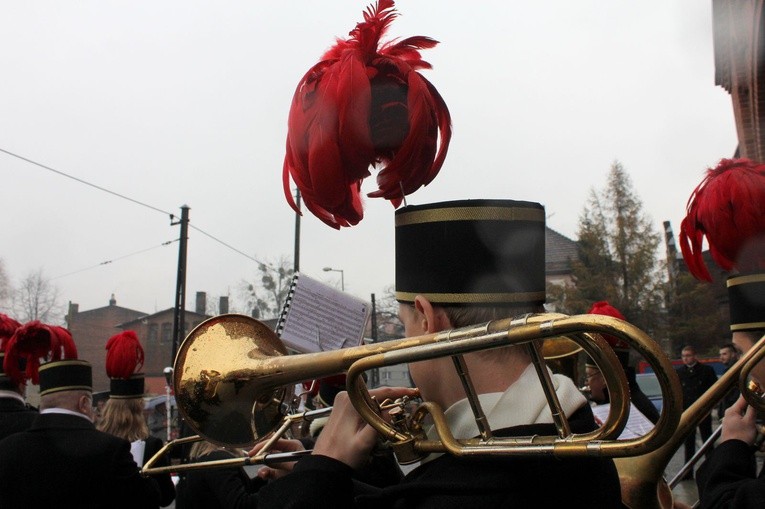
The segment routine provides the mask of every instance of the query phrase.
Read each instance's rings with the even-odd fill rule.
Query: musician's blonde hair
[[[106,403],[103,409],[101,419],[97,427],[100,430],[127,440],[131,442],[138,440],[145,440],[149,435],[149,430],[143,412],[144,406],[142,398],[128,398],[122,399],[110,398]]]

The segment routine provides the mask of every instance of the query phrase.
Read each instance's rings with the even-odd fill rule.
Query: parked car
[[[661,412],[663,405],[663,400],[660,385],[657,379],[656,374],[651,372],[652,373],[638,373],[636,377],[638,385],[642,391],[652,402],[659,412]]]

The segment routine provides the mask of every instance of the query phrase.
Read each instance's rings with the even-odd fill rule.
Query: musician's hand
[[[726,410],[722,425],[722,441],[734,439],[741,440],[752,446],[756,437],[756,414],[754,409],[748,404],[742,395],[737,401]]]
[[[377,441],[377,432],[361,418],[351,403],[347,393],[343,391],[336,396],[333,408],[327,423],[322,429],[312,453],[330,457],[338,460],[356,469],[364,465]],[[413,397],[417,395],[417,390],[408,388],[381,388],[370,391],[370,395],[375,396],[377,401],[382,401],[387,398],[395,399],[405,396]]]
[[[270,466],[264,466],[259,469],[256,476],[265,480],[272,480],[280,478],[290,473],[294,467],[296,462],[289,462],[281,463],[272,467]],[[268,453],[279,453],[301,451],[305,449],[302,443],[298,440],[278,439]],[[254,445],[254,447],[247,453],[251,457],[256,456],[266,444],[266,440]]]

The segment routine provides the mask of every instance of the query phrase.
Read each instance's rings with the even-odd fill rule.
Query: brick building
[[[134,330],[142,344],[145,354],[145,363],[142,370],[146,376],[146,394],[164,394],[165,388],[164,368],[173,365],[172,346],[174,307],[151,314],[118,306],[115,296],[112,295],[107,306],[79,312],[79,304],[70,303],[66,319],[67,325],[78,347],[78,356],[92,364],[94,392],[109,391],[109,381],[105,371],[106,343],[110,337],[125,330]],[[205,292],[197,292],[195,311],[185,310],[183,337],[203,320],[210,316],[205,313],[207,305]],[[219,309],[221,314],[228,313],[228,297],[220,297]]]
[[[106,306],[85,311],[79,311],[79,305],[75,303],[70,303],[68,313],[66,317],[67,327],[72,334],[78,349],[79,358],[89,361],[93,366],[93,382],[95,391],[109,390],[109,382],[105,372],[105,346],[108,339],[123,330],[118,325],[147,315],[148,313],[118,306],[114,295],[112,294]]]
[[[116,326],[121,330],[134,330],[144,346],[145,362],[142,370],[145,375],[146,394],[162,394],[165,390],[164,368],[173,366],[172,351],[174,312],[175,308],[169,308],[158,312],[120,323]],[[186,310],[184,318],[184,330],[180,337],[185,338],[190,331],[209,316],[198,312]]]
[[[714,39],[715,83],[725,89],[731,96],[734,116],[739,144],[738,151],[739,156],[765,162],[765,81],[763,74],[765,58],[765,2],[761,0],[712,0]]]

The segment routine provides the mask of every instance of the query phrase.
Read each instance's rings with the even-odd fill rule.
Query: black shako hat
[[[759,330],[765,329],[765,272],[761,273],[741,274],[729,277],[727,281],[727,286],[729,299],[730,321],[730,328],[731,332]]]
[[[399,302],[412,303],[417,295],[424,295],[432,304],[443,305],[487,306],[500,305],[542,305],[545,300],[545,211],[541,204],[523,201],[475,199],[444,202],[400,208],[395,214],[396,240],[396,298]]]
[[[87,361],[74,359],[49,362],[39,367],[39,376],[40,396],[62,391],[77,390],[83,390],[92,391],[92,367]]]

